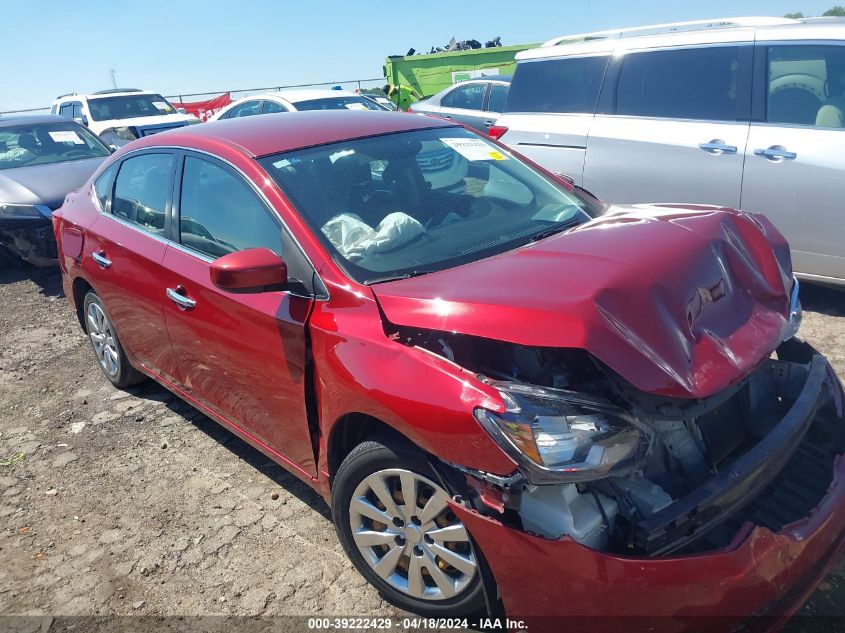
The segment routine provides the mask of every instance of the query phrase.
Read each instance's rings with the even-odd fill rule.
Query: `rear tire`
[[[341,544],[358,571],[377,589],[384,599],[398,607],[428,617],[467,617],[484,613],[486,606],[482,573],[483,559],[461,523],[445,502],[452,497],[422,454],[412,446],[392,439],[374,438],[357,446],[345,459],[338,470],[332,489],[332,515]]]
[[[145,376],[131,366],[121,345],[109,316],[99,296],[94,291],[90,291],[85,295],[83,310],[85,328],[99,364],[105,376],[114,386],[122,389],[138,383],[144,380]]]

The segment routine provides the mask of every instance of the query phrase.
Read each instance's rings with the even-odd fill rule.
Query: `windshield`
[[[357,96],[342,96],[331,97],[300,101],[294,103],[295,108],[300,111],[313,110],[340,110],[344,109],[357,110],[385,110],[388,109],[368,99]]]
[[[140,117],[160,116],[178,113],[176,109],[163,97],[157,94],[140,93],[131,95],[108,97],[89,98],[88,104],[92,120],[99,121]]]
[[[107,156],[111,153],[104,144],[86,129],[72,122],[11,125],[0,127],[0,170],[27,166],[47,164]]]
[[[532,169],[511,154],[478,135],[462,128],[450,127],[393,134],[341,142],[262,158],[260,162],[349,275],[363,284],[440,270],[503,252],[589,220],[599,212],[596,206]]]

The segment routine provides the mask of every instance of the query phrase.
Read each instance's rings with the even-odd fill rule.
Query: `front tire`
[[[478,614],[486,608],[481,567],[484,563],[464,527],[446,503],[451,497],[421,453],[410,446],[389,440],[375,439],[359,444],[345,459],[338,470],[332,490],[332,515],[340,541],[356,568],[389,602],[405,610],[432,617],[464,617]]]
[[[144,376],[131,366],[121,345],[109,316],[99,296],[93,291],[89,291],[84,298],[84,311],[86,331],[100,366],[107,379],[116,387],[121,389],[138,383],[144,380]]]

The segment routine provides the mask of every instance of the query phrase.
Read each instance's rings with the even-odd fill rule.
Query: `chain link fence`
[[[240,98],[257,94],[278,91],[295,88],[331,88],[338,85],[345,90],[380,91],[387,81],[383,78],[372,78],[370,79],[359,79],[314,83],[286,85],[280,85],[267,87],[240,89],[228,89],[196,93],[185,93],[166,95],[167,99],[181,102],[202,101],[222,94],[229,93],[233,101]],[[0,116],[12,114],[48,114],[51,107],[47,107],[11,110],[0,109]]]

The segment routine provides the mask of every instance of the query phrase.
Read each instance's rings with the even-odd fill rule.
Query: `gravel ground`
[[[0,467],[0,614],[103,615],[403,615],[380,599],[346,559],[334,533],[326,504],[306,485],[151,381],[126,392],[116,390],[102,377],[91,350],[63,296],[59,277],[25,267],[0,270],[0,459],[22,453],[20,461]],[[802,333],[831,359],[840,374],[845,376],[845,293],[805,285],[802,292],[806,312]],[[822,584],[802,613],[845,615],[845,566],[841,565]]]

